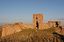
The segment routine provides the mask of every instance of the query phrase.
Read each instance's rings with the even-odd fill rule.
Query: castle
[[[47,29],[52,27],[56,27],[56,22],[59,23],[58,21],[48,21],[48,23],[45,23],[43,22],[44,18],[43,20],[44,16],[43,14],[33,14],[33,23],[29,24],[24,23],[20,22],[11,24],[5,24],[1,26],[0,27],[0,36],[3,37],[14,33],[22,31],[22,29],[30,29],[28,28],[35,29],[41,29],[39,30]]]

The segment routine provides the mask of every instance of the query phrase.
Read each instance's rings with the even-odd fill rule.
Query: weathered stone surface
[[[5,36],[15,33],[21,31],[22,25],[23,24],[15,23],[13,24],[6,24],[2,26],[2,37]]]
[[[43,29],[43,14],[33,14],[33,26],[36,30],[37,29],[36,24],[37,26],[36,22],[38,21],[39,29]]]

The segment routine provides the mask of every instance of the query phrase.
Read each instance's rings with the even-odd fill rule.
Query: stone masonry
[[[43,28],[43,15],[41,14],[33,14],[33,28],[37,29],[37,26],[38,24],[38,28],[42,30]],[[37,24],[37,22],[38,22],[38,23]]]

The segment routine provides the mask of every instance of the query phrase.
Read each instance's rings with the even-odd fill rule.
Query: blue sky
[[[18,21],[25,22],[30,22],[31,24],[32,20],[32,14],[36,13],[40,13],[44,14],[44,20],[47,21],[51,19],[59,19],[60,17],[60,19],[64,18],[64,0],[0,0],[0,23],[9,22],[14,22]]]

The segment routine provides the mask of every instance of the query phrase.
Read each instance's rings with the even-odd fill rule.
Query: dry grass
[[[0,42],[62,42],[62,40],[60,38],[54,37],[52,33],[55,32],[54,28],[49,28],[51,29],[43,30],[39,30],[37,31],[33,29],[25,29],[20,32],[14,34],[1,38],[0,37]]]

